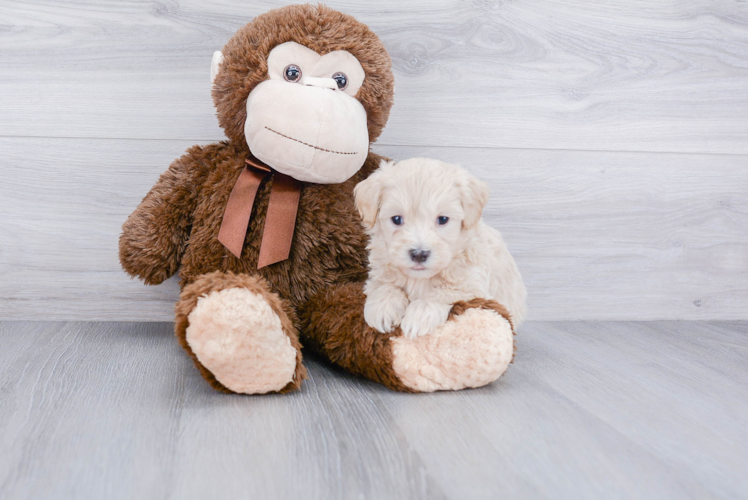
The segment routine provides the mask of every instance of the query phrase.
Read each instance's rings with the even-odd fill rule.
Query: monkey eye
[[[339,90],[344,90],[348,85],[348,79],[347,77],[344,73],[340,72],[336,72],[332,77],[336,82]]]
[[[439,225],[446,225],[448,222],[449,221],[449,217],[445,216],[439,216],[437,219]]]
[[[296,65],[292,64],[287,66],[284,70],[283,75],[285,80],[292,83],[296,83],[300,81],[302,74],[301,69]]]
[[[398,225],[398,226],[403,224],[403,217],[398,215],[399,216],[395,216],[391,217],[393,224]]]

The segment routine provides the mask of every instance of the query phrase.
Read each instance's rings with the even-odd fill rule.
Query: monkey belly
[[[366,280],[367,271],[367,240],[353,201],[353,189],[357,183],[376,169],[381,158],[373,153],[369,154],[364,166],[355,176],[341,184],[323,184],[303,183],[289,259],[258,270],[257,265],[263,234],[272,180],[263,182],[257,193],[241,258],[234,257],[217,239],[221,220],[229,195],[244,163],[247,151],[238,151],[225,143],[206,148],[205,154],[216,167],[200,188],[201,197],[195,210],[190,237],[182,259],[181,277],[183,287],[201,275],[215,271],[227,271],[264,277],[280,295],[295,304],[303,302],[310,296],[335,283]]]

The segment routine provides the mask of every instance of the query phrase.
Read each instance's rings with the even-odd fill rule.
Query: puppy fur
[[[500,234],[481,220],[481,213],[488,199],[488,186],[461,167],[432,159],[414,158],[395,163],[383,161],[377,171],[356,186],[354,193],[356,205],[370,238],[368,247],[370,271],[365,288],[366,300],[364,314],[367,324],[381,332],[390,332],[399,325],[405,337],[413,338],[430,333],[446,322],[453,303],[478,298],[492,299],[505,306],[511,315],[515,329],[522,321],[526,312],[526,290],[516,265]]]

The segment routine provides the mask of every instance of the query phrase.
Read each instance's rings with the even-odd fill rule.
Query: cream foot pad
[[[199,298],[196,306],[188,316],[189,326],[186,331],[186,340],[201,363],[227,388],[238,393],[259,394],[280,390],[292,381],[296,365],[296,351],[287,335],[282,328],[280,319],[263,297],[243,288],[231,288],[210,293],[206,296]]]
[[[393,338],[393,367],[403,384],[414,390],[422,392],[430,392],[442,390],[457,390],[470,387],[479,387],[493,382],[505,372],[513,357],[514,348],[512,327],[506,319],[494,311],[476,308],[472,308],[447,323],[434,333],[409,340],[402,337]]]

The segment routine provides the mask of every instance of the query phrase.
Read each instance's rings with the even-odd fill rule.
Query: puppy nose
[[[426,261],[430,255],[430,251],[423,250],[417,249],[410,249],[409,253],[411,260],[417,263],[422,263]]]

